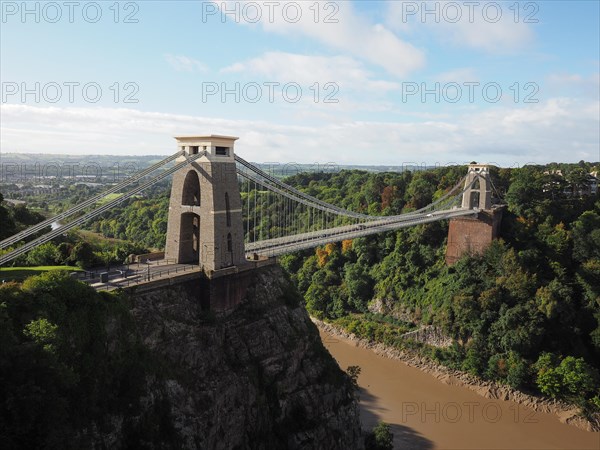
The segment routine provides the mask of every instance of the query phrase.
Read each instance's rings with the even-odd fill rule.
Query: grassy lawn
[[[101,206],[102,205],[118,198],[124,194],[121,193],[112,193],[107,195],[97,202],[97,206]]]
[[[77,229],[77,233],[83,238],[84,241],[94,244],[99,244],[106,243],[114,246],[120,243],[127,242],[117,238],[110,238],[106,237],[100,233],[93,232],[93,231]]]
[[[96,203],[97,207],[103,205],[120,197],[124,194],[122,193],[112,193],[105,196]],[[138,194],[131,196],[132,199],[142,198],[142,196]]]
[[[0,281],[21,281],[28,277],[52,270],[66,270],[70,272],[77,271],[81,271],[82,269],[72,266],[34,266],[32,267],[16,267],[0,268]]]

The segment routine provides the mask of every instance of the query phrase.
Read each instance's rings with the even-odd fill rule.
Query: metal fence
[[[191,264],[187,264],[185,265],[178,265],[164,270],[144,273],[144,270],[137,271],[128,277],[126,273],[124,278],[117,281],[112,281],[110,280],[106,283],[104,283],[100,286],[94,286],[96,290],[106,290],[106,291],[130,286],[148,282],[158,279],[196,270],[197,271],[201,270],[200,266]],[[148,269],[152,266],[148,265]]]
[[[136,263],[126,264],[103,268],[102,269],[98,268],[90,270],[75,272],[72,275],[80,281],[91,282],[95,279],[100,279],[100,275],[107,272],[110,274],[124,273],[134,270],[139,271],[148,266],[170,265],[176,263],[176,259],[160,259],[162,260],[149,261],[146,263]]]

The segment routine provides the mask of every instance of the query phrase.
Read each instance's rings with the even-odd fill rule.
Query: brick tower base
[[[482,254],[498,236],[502,214],[502,208],[496,208],[488,210],[481,210],[476,217],[461,217],[450,219],[446,256],[446,265],[452,265],[465,254]]]

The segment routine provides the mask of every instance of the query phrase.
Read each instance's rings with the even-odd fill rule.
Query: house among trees
[[[581,168],[576,168],[564,175],[562,169],[547,170],[543,173],[548,177],[548,181],[543,188],[543,192],[553,192],[551,193],[562,192],[563,196],[570,197],[574,196],[579,197],[597,195],[599,182],[598,171],[588,173]]]

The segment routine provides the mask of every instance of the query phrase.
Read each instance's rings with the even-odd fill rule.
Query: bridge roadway
[[[351,239],[402,228],[461,216],[476,215],[479,211],[478,209],[457,208],[449,210],[434,211],[417,215],[406,214],[406,217],[396,216],[392,219],[384,217],[378,220],[356,224],[346,225],[328,229],[250,243],[245,244],[246,255],[257,254],[263,256],[277,256],[288,253],[311,248],[333,242],[338,242],[342,240]]]
[[[462,180],[443,196],[424,208],[410,213],[396,216],[380,217],[371,216],[346,210],[322,201],[283,183],[240,158],[236,157],[238,175],[263,187],[270,191],[310,208],[335,215],[349,218],[355,222],[353,225],[346,225],[320,231],[308,232],[290,236],[246,244],[246,254],[255,259],[255,255],[272,256],[314,247],[339,240],[349,239],[454,217],[476,214],[478,210],[471,210],[459,208],[442,210],[455,200],[466,193],[480,176],[479,174],[457,195],[452,194],[462,185]],[[114,193],[135,182],[139,182],[137,186],[113,200],[103,204],[65,224],[14,249],[0,255],[0,267],[32,249],[61,235],[70,229],[83,224],[149,187],[206,155],[205,151],[189,156],[181,151],[131,177],[106,191],[91,198],[61,214],[25,230],[0,242],[0,250],[16,243],[36,232],[40,231],[52,222],[81,213],[88,207],[96,206],[97,201],[105,197],[107,193]],[[145,177],[183,155],[185,159],[150,179],[142,182]],[[190,207],[190,212],[194,212],[194,207]]]
[[[393,220],[383,217],[379,220],[364,223],[348,225],[329,229],[251,243],[245,244],[247,256],[252,259],[253,254],[272,257],[296,251],[312,248],[329,243],[349,239],[353,239],[369,235],[450,218],[477,214],[477,210],[460,208],[450,210],[440,211],[419,215],[409,215],[405,218],[394,218]],[[81,279],[97,290],[112,290],[141,284],[147,282],[170,278],[201,271],[201,267],[194,264],[178,264],[165,260],[156,260],[148,263],[125,265],[111,268],[108,281],[104,283],[99,280],[100,273],[107,271],[101,270],[93,272],[91,279]]]

